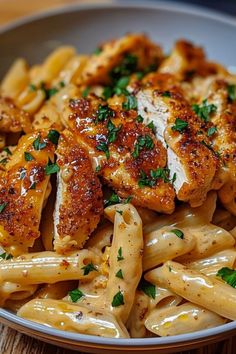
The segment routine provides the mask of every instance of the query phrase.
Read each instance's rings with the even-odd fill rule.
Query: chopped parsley
[[[188,122],[185,121],[179,118],[176,118],[175,122],[175,126],[174,124],[171,129],[174,131],[177,131],[181,133],[188,127]]]
[[[138,115],[136,119],[138,123],[143,123],[144,119],[141,115]]]
[[[236,85],[230,85],[230,83],[227,87],[228,96],[228,100],[231,102],[235,101],[236,99]]]
[[[27,152],[24,152],[24,155],[25,161],[33,161],[34,159],[34,158],[31,153]]]
[[[170,172],[171,171],[167,168],[158,168],[155,170],[151,170],[150,173],[151,177],[156,180],[157,179],[164,179],[162,180],[166,183],[170,182],[169,176]]]
[[[75,289],[69,292],[70,299],[71,297],[72,302],[77,302],[81,297],[85,296],[83,292],[82,291],[78,289]]]
[[[117,278],[124,279],[122,270],[120,268],[118,272],[117,270],[117,273],[115,275]]]
[[[122,108],[127,111],[130,110],[137,110],[137,100],[135,96],[130,94],[126,96],[126,101],[122,103]]]
[[[156,183],[157,179],[161,179],[165,182],[164,183],[172,182],[173,183],[176,179],[176,172],[174,175],[172,181],[171,181],[169,177],[170,171],[168,168],[158,168],[155,170],[151,170],[150,173],[150,178],[147,176],[145,172],[141,170],[140,173],[140,179],[138,180],[138,184],[141,188],[146,186],[153,187]]]
[[[137,69],[138,60],[137,56],[130,54],[126,54],[123,59],[122,61],[118,66],[114,67],[110,73],[110,76],[113,81],[117,82],[121,77],[128,76],[135,72]]]
[[[138,289],[143,291],[146,295],[153,299],[155,299],[156,295],[156,286],[142,278],[139,284]]]
[[[99,172],[101,170],[101,166],[99,165],[95,168],[95,172]]]
[[[155,134],[156,130],[155,126],[154,125],[153,121],[152,121],[146,126],[150,129],[151,129],[154,134]]]
[[[0,253],[0,258],[5,260],[9,260],[13,258],[13,255],[9,254],[5,252],[1,254]]]
[[[80,269],[84,270],[84,271],[83,275],[87,275],[91,272],[93,271],[97,271],[97,270],[93,263],[92,262],[90,263]]]
[[[110,98],[111,96],[112,98],[113,92],[113,88],[109,86],[106,86],[104,89],[102,94],[103,96],[106,100]]]
[[[209,104],[207,103],[207,99],[205,99],[204,101],[203,99],[202,105],[194,104],[192,106],[193,111],[205,122],[208,122],[212,113],[216,112],[217,108],[214,104]]]
[[[36,182],[33,182],[29,188],[30,190],[35,189],[36,189]]]
[[[177,229],[173,229],[169,232],[173,233],[178,237],[182,239],[184,238],[184,234],[181,230]]]
[[[123,211],[121,210],[117,210],[115,211],[121,215],[123,215]]]
[[[118,251],[117,260],[118,261],[124,260],[124,258],[122,254],[122,247],[120,247]]]
[[[46,143],[45,141],[41,142],[40,140],[40,136],[39,136],[34,140],[33,145],[34,149],[37,150],[41,150],[45,148],[46,147]]]
[[[113,124],[111,120],[109,120],[107,124],[108,134],[108,142],[111,143],[112,143],[116,141],[118,132],[121,130],[122,126],[123,125],[120,125],[117,127]]]
[[[107,159],[109,159],[110,158],[110,154],[108,144],[105,142],[100,142],[96,147],[97,150],[99,151],[103,151],[105,154]]]
[[[20,172],[20,178],[19,176],[20,180],[23,180],[25,178],[26,174],[26,169],[23,168]]]
[[[130,202],[133,198],[133,196],[129,196],[122,202],[125,204],[131,203]]]
[[[207,131],[207,136],[209,137],[213,135],[217,132],[217,127],[213,126],[215,127],[210,127]]]
[[[114,296],[112,302],[112,307],[117,307],[119,306],[124,305],[124,299],[123,295],[121,291],[118,291]]]
[[[119,203],[120,203],[120,199],[118,195],[117,194],[113,192],[109,199],[105,201],[105,205],[106,207],[109,206]]]
[[[95,55],[99,55],[102,51],[102,48],[98,47],[93,51],[94,56]]]
[[[162,93],[162,97],[166,97],[170,98],[171,97],[171,93],[169,91],[165,91]]]
[[[3,150],[4,151],[8,154],[6,155],[12,155],[12,153],[8,147],[4,147]]]
[[[113,117],[114,117],[115,113],[112,109],[110,109],[108,105],[100,105],[98,108],[96,118],[96,123],[101,122],[102,122],[107,119]]]
[[[217,276],[221,277],[225,282],[234,288],[236,288],[236,270],[228,268],[229,267],[223,267],[217,272]]]
[[[127,95],[128,94],[128,90],[127,92],[126,88],[129,83],[130,77],[128,76],[124,76],[120,78],[116,83],[113,89],[115,94],[119,95],[123,94]]]
[[[6,158],[1,159],[0,162],[2,165],[6,165],[7,161],[8,163],[9,158],[6,157]]]
[[[152,179],[148,178],[148,177],[144,171],[142,169],[140,172],[140,177],[138,181],[138,186],[141,188],[146,187],[144,186],[152,187],[154,186],[156,181]]]
[[[138,158],[139,155],[141,150],[145,148],[149,150],[152,150],[154,148],[154,144],[152,139],[149,135],[145,135],[143,136],[139,136],[136,143],[134,147],[134,151],[133,151],[132,155],[134,158]]]
[[[90,91],[90,87],[88,86],[83,90],[82,95],[82,97],[85,98],[87,97]]]
[[[56,164],[58,163],[51,163],[53,162],[49,159],[48,163],[45,168],[45,173],[46,175],[50,175],[56,173],[60,170],[58,165]]]
[[[220,158],[220,153],[219,152],[214,150],[212,146],[208,144],[203,140],[202,139],[201,144],[202,144],[208,148],[210,150],[219,158]]]
[[[37,88],[34,84],[30,84],[29,86],[29,90],[33,92],[37,90]]]
[[[50,130],[47,136],[48,139],[55,145],[59,144],[58,143],[59,137],[60,137],[60,133],[57,130],[51,129],[53,130]]]
[[[66,87],[65,86],[65,82],[64,81],[60,81],[59,84],[60,88]]]
[[[47,88],[45,83],[43,82],[42,81],[40,89],[44,92],[46,100],[48,100],[49,99],[59,91],[58,88],[55,87]]]
[[[8,204],[8,202],[3,202],[5,203],[0,204],[0,213],[2,213]]]

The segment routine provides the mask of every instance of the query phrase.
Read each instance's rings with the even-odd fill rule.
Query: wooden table
[[[73,354],[74,352],[44,343],[19,333],[11,329],[0,324],[0,354]],[[32,13],[38,11],[64,5],[81,2],[88,2],[88,0],[11,0],[0,0],[0,24],[3,24],[15,19]],[[236,336],[225,341],[211,345],[202,347],[202,348],[185,352],[187,354],[232,354],[236,353]]]

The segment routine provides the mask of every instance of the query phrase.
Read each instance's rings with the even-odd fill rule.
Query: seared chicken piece
[[[32,129],[31,128],[31,122],[30,115],[17,107],[10,98],[4,98],[0,96],[0,132],[9,133],[14,133],[24,131],[25,133],[29,133]]]
[[[205,54],[202,48],[195,46],[191,43],[183,40],[180,40],[176,42],[174,47],[171,53],[161,64],[157,72],[164,73],[174,74],[179,81],[186,80],[195,76],[200,76],[205,77],[210,75],[221,74],[225,74],[228,72],[221,65],[206,60]]]
[[[184,201],[189,202],[192,207],[200,206],[204,201],[208,192],[211,188],[212,181],[215,175],[217,163],[217,158],[213,152],[207,147],[208,139],[201,131],[201,122],[199,117],[194,113],[182,94],[180,87],[174,83],[174,78],[167,74],[150,75],[150,81],[146,83],[147,88],[143,88],[137,93],[138,109],[138,113],[143,117],[146,124],[150,124],[152,121],[155,128],[157,137],[167,149],[168,163],[168,167],[170,170],[170,175],[174,180],[174,185],[178,199]],[[150,84],[156,85],[150,88]]]
[[[211,145],[214,150],[220,157],[221,165],[216,176],[215,187],[218,190],[223,184],[223,186],[218,193],[221,200],[224,206],[236,216],[236,201],[235,203],[236,195],[236,86],[231,84],[225,80],[221,79],[215,79],[209,86],[206,95],[199,99],[200,102],[206,100],[205,102],[209,105],[214,105],[215,111],[209,120],[205,121],[205,130],[210,137]]]
[[[121,63],[125,56],[130,54],[137,58],[137,63],[132,63],[137,65],[137,71],[144,69],[148,66],[153,65],[158,65],[163,57],[162,51],[160,47],[152,42],[144,34],[129,34],[119,39],[107,42],[100,48],[100,52],[96,54],[93,54],[89,60],[77,82],[79,84],[85,84],[89,85],[98,84],[109,84],[111,79],[110,74],[113,68]]]
[[[167,158],[165,149],[155,137],[151,129],[143,124],[137,121],[137,111],[133,110],[126,110],[122,109],[117,105],[112,109],[101,100],[96,98],[94,95],[90,95],[88,99],[76,99],[70,100],[63,113],[64,124],[72,130],[79,144],[85,148],[89,155],[99,175],[103,178],[104,182],[113,188],[121,198],[126,198],[132,194],[132,202],[136,205],[155,210],[159,212],[172,213],[174,209],[174,204],[175,194],[166,169],[165,170]]]
[[[97,226],[103,213],[103,198],[101,185],[99,180],[92,168],[90,160],[86,152],[76,141],[71,131],[65,130],[60,137],[57,150],[58,162],[60,169],[58,176],[58,186],[54,217],[54,247],[57,252],[61,253],[65,253],[74,249],[81,248],[90,235]]]
[[[50,178],[49,171],[53,165],[49,169],[47,166],[54,161],[54,145],[48,138],[46,132],[42,131],[26,135],[21,138],[16,149],[13,153],[10,160],[6,166],[7,170],[4,174],[0,176],[0,244],[6,251],[15,256],[28,251],[28,248],[33,246],[34,242],[40,235],[39,230],[39,226],[44,199],[47,195],[49,180]]]

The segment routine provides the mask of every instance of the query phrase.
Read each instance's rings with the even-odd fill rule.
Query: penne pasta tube
[[[224,324],[227,320],[213,312],[207,310],[197,305],[188,302],[178,306],[174,306],[166,308],[156,309],[152,310],[147,316],[145,323],[146,328],[151,332],[159,336],[169,336],[183,334],[214,327]]]
[[[134,301],[135,293],[138,284],[142,274],[142,260],[143,244],[142,221],[135,207],[130,204],[123,204],[116,212],[114,220],[114,232],[109,261],[110,266],[109,277],[107,285],[106,300],[106,305],[115,316],[122,319],[124,324],[127,320]]]
[[[25,60],[20,58],[19,57],[12,65],[7,73],[3,79],[1,83],[0,89],[2,93],[5,97],[9,97],[13,99],[16,99],[18,95],[22,92],[29,83],[29,73],[27,64]]]
[[[126,326],[129,331],[131,338],[141,338],[146,337],[147,333],[147,330],[144,324],[146,316],[149,310],[150,302],[150,298],[141,291],[136,290],[135,298],[134,303],[127,322]]]
[[[75,332],[83,334],[94,335],[105,337],[120,338],[130,338],[124,325],[117,320],[114,315],[111,314],[106,311],[96,310],[92,308],[75,305],[73,305],[64,301],[57,300],[41,299],[42,300],[35,299],[25,304],[17,313],[20,317],[58,329]]]
[[[145,276],[146,279],[156,285],[166,287],[175,293],[192,302],[231,320],[236,320],[236,291],[230,286],[214,278],[210,278],[199,272],[186,267],[176,262],[168,261],[164,265],[149,272]]]
[[[176,261],[181,262],[181,263],[190,260],[192,261],[198,259],[207,257],[222,250],[233,247],[235,243],[234,237],[227,231],[219,227],[212,224],[205,224],[207,225],[202,225],[190,228],[188,228],[188,232],[192,234],[196,242],[194,248],[190,252],[183,255],[177,258]]]
[[[26,254],[10,260],[0,262],[0,283],[7,281],[12,282],[17,282],[20,278],[21,284],[36,284],[47,283],[52,284],[61,281],[85,279],[83,278],[91,279],[96,275],[94,270],[88,273],[90,274],[84,275],[84,268],[86,264],[93,263],[95,267],[99,263],[100,259],[94,252],[87,250],[81,250],[67,257],[63,257],[53,252],[48,251],[37,253]]]
[[[229,211],[222,208],[217,208],[212,221],[213,224],[218,226],[228,231],[235,227],[236,225],[236,220],[235,216],[230,213]]]
[[[96,230],[94,232],[85,245],[85,248],[87,248],[101,252],[103,252],[105,248],[106,247],[111,245],[113,233],[113,226],[112,224],[107,222]]]
[[[174,231],[174,227],[165,226],[159,229],[144,235],[144,246],[143,265],[143,269],[146,270],[153,268],[158,265],[168,260],[173,259],[181,255],[185,254],[189,252],[194,248],[196,243],[195,239],[192,235],[188,230],[183,228],[180,230],[183,234],[183,239],[177,236]]]
[[[34,297],[36,298],[45,299],[58,299],[58,300],[63,298],[67,295],[69,291],[75,289],[77,285],[77,281],[62,281],[64,282],[59,282],[52,284],[47,284],[40,288],[36,293]]]
[[[218,270],[224,267],[234,268],[235,260],[236,262],[236,249],[232,247],[232,249],[223,250],[223,251],[216,253],[209,257],[201,259],[191,262],[186,262],[185,265],[186,266],[190,268],[198,271],[208,276],[214,276],[217,274]]]
[[[34,294],[37,289],[37,285],[30,285],[32,284],[27,285],[23,285],[20,283],[14,283],[6,281],[7,282],[3,282],[0,286],[0,306],[4,306],[5,302],[9,299],[14,300],[19,300],[27,298]]]

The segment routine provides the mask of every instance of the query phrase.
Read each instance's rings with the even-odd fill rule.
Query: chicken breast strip
[[[101,185],[98,178],[92,168],[90,160],[85,150],[79,145],[70,131],[66,130],[61,134],[56,154],[58,158],[57,162],[60,167],[58,175],[56,204],[54,214],[54,249],[60,253],[65,253],[74,249],[81,248],[91,233],[97,226],[103,213],[103,198]]]

